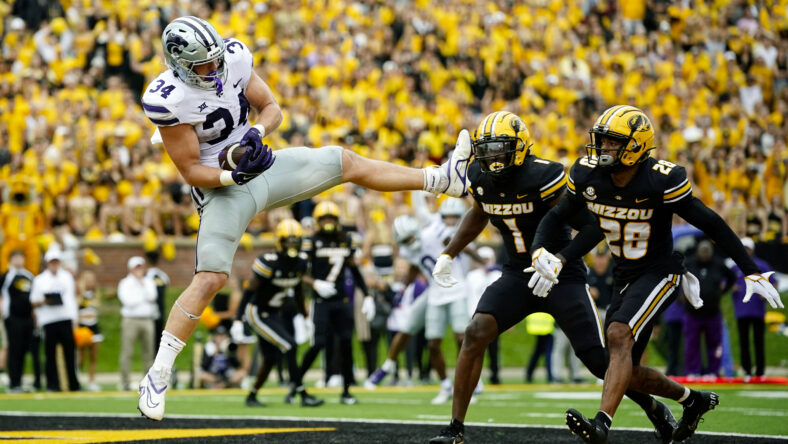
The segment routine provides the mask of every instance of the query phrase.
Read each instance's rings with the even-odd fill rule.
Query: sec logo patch
[[[594,201],[597,197],[596,192],[593,186],[588,186],[583,193],[583,195],[586,199]]]

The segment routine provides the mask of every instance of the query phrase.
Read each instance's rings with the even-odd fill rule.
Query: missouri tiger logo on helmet
[[[289,257],[293,258],[297,257],[301,249],[303,230],[299,222],[293,219],[284,219],[277,224],[275,231],[276,245],[278,250],[284,253]]]
[[[635,165],[645,160],[649,155],[649,151],[655,149],[655,137],[653,128],[649,119],[643,111],[633,106],[625,105],[617,105],[605,110],[596,121],[590,131],[591,143],[586,147],[589,152],[590,157],[594,158],[600,167],[612,167],[620,165],[627,167]],[[602,148],[603,139],[610,139],[617,142],[617,148]]]
[[[530,134],[526,125],[520,117],[508,111],[500,111],[489,114],[485,117],[474,132],[472,142],[476,159],[479,163],[483,172],[497,175],[501,174],[511,167],[517,165],[522,165],[530,150],[531,144]]]

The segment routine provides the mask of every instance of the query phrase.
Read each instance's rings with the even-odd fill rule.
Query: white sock
[[[387,358],[381,367],[381,369],[387,373],[392,373],[396,368],[396,362],[392,360]]]
[[[452,389],[452,381],[447,377],[441,381],[441,387],[446,390],[448,390]]]
[[[171,369],[177,356],[186,344],[178,338],[166,331],[163,331],[158,352],[154,362],[153,366],[158,368]]]
[[[440,168],[437,166],[430,166],[432,167],[423,168],[424,179],[423,190],[432,193],[438,193],[442,191],[446,186],[445,182],[444,184],[445,179],[440,173]]]
[[[685,389],[684,394],[676,401],[679,402],[679,403],[685,400],[689,397],[691,392],[689,388],[685,387]]]

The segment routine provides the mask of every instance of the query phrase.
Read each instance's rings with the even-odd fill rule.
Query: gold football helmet
[[[483,172],[498,175],[514,165],[522,165],[530,150],[531,142],[529,130],[521,118],[511,112],[499,111],[490,114],[485,117],[474,132],[472,141],[476,159],[479,163]]]
[[[313,212],[313,217],[317,223],[320,231],[330,233],[336,231],[338,223],[340,211],[338,205],[330,201],[323,201],[316,206]],[[333,218],[333,221],[329,220],[325,220],[328,218]]]
[[[299,254],[301,247],[303,232],[301,225],[295,219],[284,219],[277,224],[275,231],[276,244],[278,251],[285,253],[289,257],[294,258]]]
[[[591,144],[586,147],[591,157],[596,159],[598,165],[604,167],[614,167],[619,165],[629,167],[644,161],[649,155],[649,151],[655,148],[655,134],[650,121],[643,111],[633,106],[625,105],[617,105],[605,110],[596,121],[590,131]],[[611,139],[617,141],[619,146],[614,149],[601,147],[604,139]]]

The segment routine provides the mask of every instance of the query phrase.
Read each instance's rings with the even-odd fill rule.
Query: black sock
[[[700,394],[699,392],[695,390],[691,390],[689,395],[686,400],[679,402],[686,408],[691,407],[696,404],[694,402],[700,398]]]
[[[606,432],[609,430],[612,423],[612,419],[604,412],[600,411],[596,414],[595,419],[596,421],[604,426]]]
[[[450,426],[454,428],[459,430],[460,432],[464,432],[464,426],[463,422],[453,418],[451,421]]]
[[[656,406],[656,400],[651,396],[643,393],[631,391],[627,391],[625,394],[634,402],[639,405],[642,409],[648,413],[652,412]]]
[[[257,390],[255,389],[251,390],[250,389],[249,396],[251,398],[255,398],[257,393]]]

